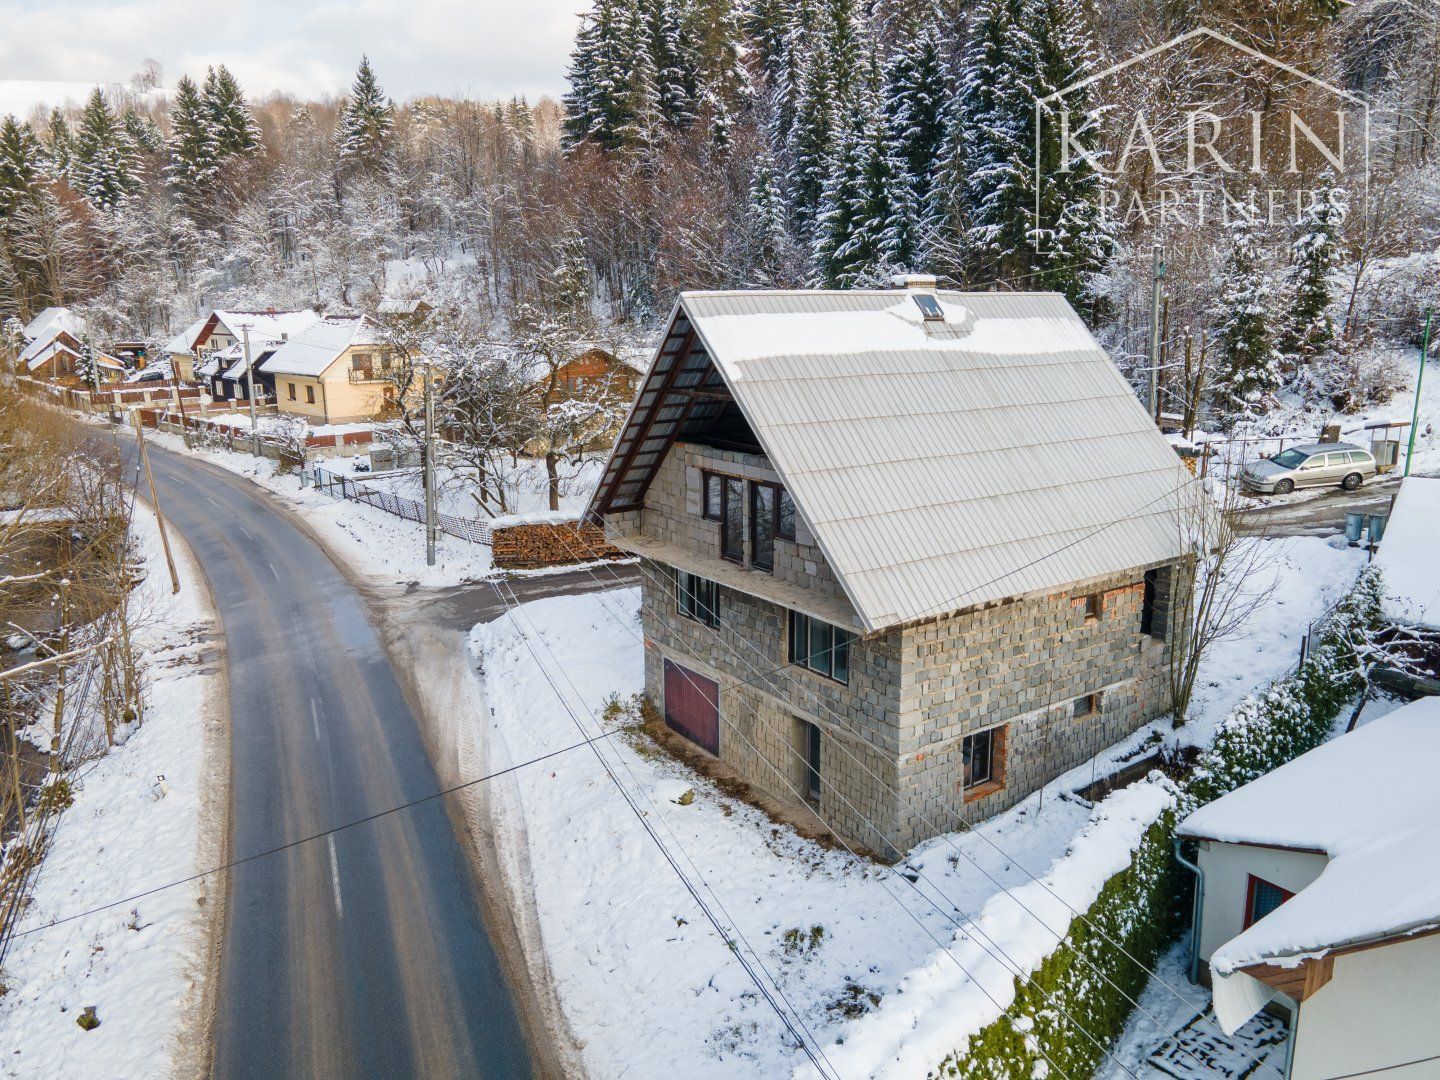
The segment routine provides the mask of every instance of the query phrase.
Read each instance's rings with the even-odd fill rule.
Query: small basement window
[[[1099,692],[1088,694],[1074,700],[1073,705],[1073,716],[1077,719],[1093,715],[1101,711],[1101,696]]]
[[[677,569],[676,578],[677,610],[683,615],[711,627],[718,626],[718,587],[715,582]]]
[[[1144,577],[1140,632],[1162,642],[1167,641],[1169,621],[1170,581],[1170,566],[1162,566],[1146,571]]]
[[[984,796],[999,790],[1004,786],[1004,760],[1005,728],[1000,726],[973,733],[964,737],[961,744],[962,758],[962,790],[967,800]]]
[[[1253,875],[1249,875],[1248,881],[1244,928],[1247,929],[1293,897],[1293,893]]]
[[[855,636],[850,632],[797,612],[790,612],[789,661],[842,683],[848,683],[850,664],[850,648]]]
[[[1090,593],[1084,597],[1084,616],[1086,620],[1099,619],[1103,616],[1103,593]]]

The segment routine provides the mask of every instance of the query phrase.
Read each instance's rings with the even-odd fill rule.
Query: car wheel
[[[1276,482],[1274,489],[1274,493],[1278,495],[1285,495],[1293,492],[1295,486],[1293,481],[1289,479],[1282,479]]]
[[[1362,476],[1358,473],[1350,473],[1345,476],[1342,481],[1341,486],[1345,491],[1353,491],[1359,488],[1362,483]]]

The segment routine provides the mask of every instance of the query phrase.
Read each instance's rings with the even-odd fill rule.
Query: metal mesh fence
[[[316,488],[333,497],[366,504],[403,519],[421,524],[425,521],[424,505],[421,501],[395,495],[391,492],[360,483],[348,477],[339,476],[315,465],[309,471],[309,477]],[[444,533],[473,543],[489,545],[492,538],[490,525],[483,520],[466,518],[437,511],[436,518],[438,528]]]

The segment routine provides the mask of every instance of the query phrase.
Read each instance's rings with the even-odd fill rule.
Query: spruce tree
[[[43,180],[45,149],[28,124],[21,123],[11,114],[0,125],[0,223],[11,215],[20,203],[32,197]]]
[[[1035,48],[1032,94],[1037,102],[1066,89],[1061,105],[1043,104],[1035,175],[1039,178],[1038,220],[1033,220],[1029,246],[1034,268],[1032,287],[1064,292],[1073,304],[1079,301],[1091,276],[1101,268],[1113,249],[1111,231],[1103,219],[1102,198],[1103,177],[1091,161],[1081,155],[1064,161],[1058,107],[1067,110],[1070,129],[1084,144],[1100,125],[1099,105],[1085,81],[1099,69],[1097,54],[1078,0],[1023,0],[1021,17]],[[1031,157],[1035,155],[1033,121]]]
[[[644,15],[646,24],[649,55],[659,113],[670,127],[677,130],[687,127],[695,120],[700,92],[697,82],[697,64],[684,27],[681,9],[675,0],[646,0]]]
[[[789,271],[795,261],[794,247],[788,231],[786,203],[773,157],[767,152],[760,156],[753,171],[747,203],[745,257],[747,284],[763,287],[776,287],[788,284]]]
[[[1290,252],[1290,263],[1286,281],[1287,312],[1279,348],[1289,363],[1300,365],[1308,363],[1329,348],[1335,337],[1335,328],[1330,312],[1333,295],[1331,275],[1341,260],[1339,237],[1348,209],[1346,193],[1334,185],[1333,177],[1327,176],[1302,214]]]
[[[202,99],[208,116],[218,152],[222,158],[231,155],[248,155],[260,149],[262,133],[238,83],[225,66],[221,65],[207,74]]]
[[[564,143],[569,151],[585,143],[607,151],[617,151],[627,146],[627,141],[648,124],[648,118],[637,119],[637,110],[658,106],[654,72],[643,21],[636,0],[598,0],[579,31],[569,73],[570,91],[565,96],[566,118],[563,131]]]
[[[137,152],[146,155],[157,155],[165,149],[165,140],[159,127],[150,117],[131,110],[126,110],[122,118],[122,126]]]
[[[85,197],[97,208],[107,211],[115,209],[136,190],[138,185],[136,149],[100,89],[96,88],[92,93],[82,114],[80,127],[75,139],[73,174],[74,183]]]
[[[71,179],[74,160],[74,135],[68,121],[62,111],[57,108],[52,110],[49,120],[46,150],[51,162],[51,168],[56,176],[67,181]]]
[[[218,170],[220,152],[210,113],[194,81],[187,76],[182,76],[177,83],[169,115],[171,134],[168,146],[169,160],[164,170],[166,180],[193,211],[207,198],[208,189]]]
[[[845,288],[883,278],[888,272],[904,268],[913,258],[912,232],[915,215],[913,191],[901,160],[891,152],[888,130],[878,101],[878,73],[856,96],[830,178],[823,193],[817,220],[814,250],[817,273],[824,286]]]
[[[75,364],[75,373],[83,385],[93,390],[98,388],[100,381],[100,374],[99,367],[92,344],[87,340],[81,343],[78,355]]]
[[[788,189],[794,223],[800,237],[804,239],[812,236],[812,226],[829,176],[837,105],[830,92],[828,45],[820,35],[811,35],[811,47],[803,56],[787,147],[789,160]]]
[[[383,173],[389,168],[394,120],[394,104],[385,97],[366,56],[363,55],[350,96],[340,110],[336,129],[337,167],[342,174]]]
[[[1278,355],[1272,343],[1273,298],[1268,276],[1263,265],[1259,227],[1254,215],[1242,207],[1234,209],[1219,296],[1213,309],[1211,335],[1215,351],[1219,404],[1228,415],[1251,414],[1263,410],[1265,397],[1279,389],[1281,382]]]
[[[927,247],[940,226],[934,192],[946,143],[948,86],[938,31],[929,20],[919,33],[907,38],[895,51],[886,67],[884,112],[891,145],[904,171],[915,210],[914,232],[919,246]]]

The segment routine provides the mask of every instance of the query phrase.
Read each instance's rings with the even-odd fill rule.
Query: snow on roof
[[[171,338],[165,347],[165,351],[172,354],[187,354],[192,352],[195,347],[197,339],[200,333],[208,323],[211,317],[208,313],[196,320],[178,334]]]
[[[412,298],[391,298],[380,301],[376,308],[378,314],[416,314],[421,310],[422,306],[427,309],[431,306],[427,301],[421,298],[416,297]]]
[[[242,351],[238,351],[230,361],[222,376],[225,380],[236,381],[246,378],[247,367]],[[254,357],[257,370],[261,368],[269,357],[273,355],[279,346],[280,342],[273,342],[256,352]],[[239,344],[224,351],[228,353],[234,350],[240,350]]]
[[[298,335],[316,323],[321,317],[313,310],[308,308],[288,311],[231,311],[215,310],[214,316],[230,335],[238,339],[241,337],[241,326],[248,326],[252,345],[261,341],[279,341]]]
[[[685,292],[671,318],[688,320],[773,467],[785,483],[867,630],[876,630],[932,615],[1173,559],[1184,550],[1175,513],[1191,479],[1120,373],[1060,294],[933,292],[945,319],[928,321],[908,291]],[[644,495],[635,470],[614,453],[591,508],[623,508]],[[639,396],[678,405],[684,398],[655,396],[672,362],[662,347]],[[637,406],[626,425],[632,435],[646,418]]]
[[[1395,621],[1440,628],[1440,563],[1435,556],[1435,530],[1440,521],[1440,478],[1412,477],[1405,478],[1395,499],[1384,534],[1375,557],[1375,563],[1381,570],[1386,590],[1385,613]]]
[[[368,321],[362,317],[333,317],[324,318],[280,345],[271,357],[261,365],[267,373],[291,374],[310,376],[319,376],[347,349],[354,345],[378,344],[378,339]]]
[[[1214,953],[1210,962],[1214,972],[1225,976],[1254,963],[1296,962],[1340,947],[1396,937],[1440,924],[1440,784],[1435,783],[1434,762],[1440,759],[1440,698],[1423,698],[1327,743],[1197,810],[1179,825],[1179,834],[1229,843],[1266,845],[1324,853],[1329,862],[1316,880]]]
[[[49,340],[62,330],[76,337],[84,337],[84,321],[67,307],[51,306],[44,309],[25,325],[23,331],[26,338],[32,342],[43,339]]]

